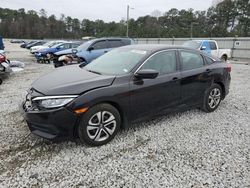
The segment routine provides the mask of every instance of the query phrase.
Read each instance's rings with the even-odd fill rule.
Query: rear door
[[[181,65],[181,103],[188,105],[193,105],[197,104],[202,103],[205,91],[210,85],[212,81],[211,71],[206,65],[204,61],[204,59],[200,53],[187,50],[179,50],[179,54]]]

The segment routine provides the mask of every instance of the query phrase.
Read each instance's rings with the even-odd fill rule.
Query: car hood
[[[56,51],[56,48],[43,48],[45,49],[41,49],[37,52],[44,53],[48,53]]]
[[[39,92],[45,95],[71,95],[80,94],[93,89],[108,86],[112,84],[115,78],[115,76],[110,76],[100,75],[93,73],[87,71],[77,65],[72,65],[70,66],[69,66],[58,68],[54,71],[41,77],[32,84],[32,87]]]
[[[60,56],[58,55],[72,54],[72,49],[65,49],[67,50],[63,50],[55,53],[55,55]]]

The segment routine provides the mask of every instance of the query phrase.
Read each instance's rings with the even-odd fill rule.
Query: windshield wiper
[[[96,71],[90,70],[86,70],[89,72],[95,73],[96,74],[101,75],[101,73]]]

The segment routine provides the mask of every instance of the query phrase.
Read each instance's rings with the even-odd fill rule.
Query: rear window
[[[203,59],[201,55],[199,54],[188,51],[182,51],[180,52],[181,58],[182,71],[183,70],[189,70],[201,67],[204,65]]]
[[[131,40],[129,39],[123,39],[122,42],[124,45],[130,45],[131,44]]]
[[[108,41],[108,43],[110,48],[114,48],[124,46],[124,45],[121,40],[112,40]]]
[[[211,51],[212,50],[217,50],[217,48],[215,42],[211,41],[209,43]]]

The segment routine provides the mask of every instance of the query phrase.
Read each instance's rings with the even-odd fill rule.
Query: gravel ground
[[[30,134],[26,124],[18,111],[18,104],[24,96],[31,83],[41,75],[53,70],[52,65],[37,65],[27,51],[21,49],[16,45],[6,43],[9,58],[26,62],[25,70],[13,75],[0,86],[0,175],[0,187],[250,187],[250,76],[250,66],[242,64],[233,64],[231,89],[230,93],[215,112],[207,114],[198,110],[192,110],[181,113],[163,116],[153,120],[135,125],[128,130],[123,131],[110,143],[102,147],[92,148],[83,146],[77,141],[67,141],[55,143],[47,141]]]

